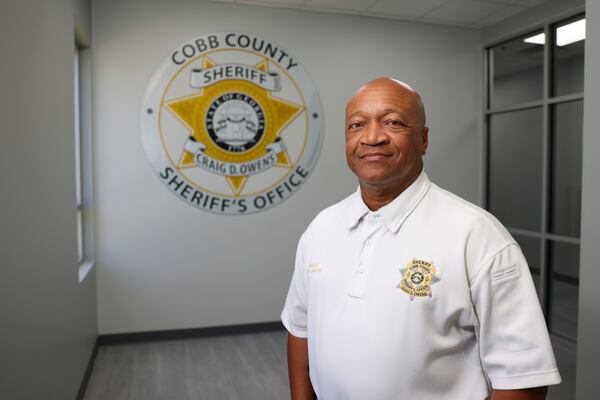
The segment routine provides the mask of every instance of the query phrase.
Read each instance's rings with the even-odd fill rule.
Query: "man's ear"
[[[425,156],[426,152],[428,145],[428,133],[429,129],[428,127],[424,127],[421,133],[422,140],[421,147],[421,154]]]

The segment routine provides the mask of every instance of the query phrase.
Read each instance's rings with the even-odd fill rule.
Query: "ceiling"
[[[274,7],[280,7],[314,11],[369,16],[393,19],[462,26],[476,28],[483,28],[550,0],[207,0],[212,2],[247,4]]]

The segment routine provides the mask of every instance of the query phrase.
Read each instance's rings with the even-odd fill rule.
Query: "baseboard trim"
[[[109,334],[98,335],[98,345],[111,345],[129,343],[155,341],[174,340],[178,339],[193,338],[256,333],[271,331],[281,330],[285,329],[283,325],[280,321],[269,322],[246,324],[211,327],[172,330],[152,331],[135,332],[131,333]]]
[[[88,361],[85,372],[80,385],[76,398],[76,400],[83,400],[89,383],[100,344],[97,338],[93,348],[92,353]]]

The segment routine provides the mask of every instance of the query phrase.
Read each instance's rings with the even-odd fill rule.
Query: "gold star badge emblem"
[[[199,166],[224,176],[235,196],[239,196],[250,176],[273,166],[289,169],[293,166],[281,136],[284,130],[303,110],[301,106],[274,96],[269,90],[246,79],[223,79],[213,84],[204,86],[192,95],[167,101],[165,105],[189,130],[190,138],[182,150],[177,167],[181,169]],[[207,57],[202,60],[203,70],[213,70],[219,65]],[[268,62],[264,59],[251,68],[269,74]]]

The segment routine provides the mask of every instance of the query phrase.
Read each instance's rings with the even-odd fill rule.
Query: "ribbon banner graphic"
[[[231,63],[229,64],[222,64],[205,70],[199,69],[193,69],[190,74],[190,86],[197,89],[206,87],[213,84],[226,80],[238,79],[253,83],[271,92],[278,92],[281,88],[281,80],[279,74],[275,72],[265,72],[251,66]]]

